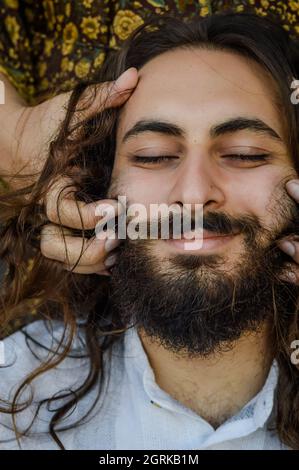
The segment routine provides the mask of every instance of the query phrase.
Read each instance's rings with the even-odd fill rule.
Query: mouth
[[[182,251],[192,251],[209,252],[220,248],[224,246],[232,240],[238,234],[235,233],[228,235],[227,234],[223,235],[212,232],[203,229],[200,233],[194,234],[194,232],[189,232],[185,234],[179,239],[174,239],[162,240],[171,248],[175,250]]]

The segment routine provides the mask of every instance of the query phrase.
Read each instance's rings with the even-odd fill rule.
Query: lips
[[[201,231],[197,231],[197,237],[196,239],[193,233],[193,238],[187,238],[183,236],[179,239],[169,239],[164,241],[173,249],[183,252],[188,251],[192,252],[211,253],[223,247],[233,239],[235,234],[225,234],[221,235],[205,230]],[[184,233],[186,234],[188,233],[191,237],[192,231]]]
[[[199,236],[195,237],[195,235],[192,231],[185,233],[190,235],[192,236],[185,237],[185,234],[182,235],[181,239],[183,240],[190,241],[196,239],[201,239],[205,240],[213,238],[224,237],[226,237],[230,235],[231,234],[222,234],[224,235],[219,234],[203,229],[202,231],[198,231],[197,234]]]

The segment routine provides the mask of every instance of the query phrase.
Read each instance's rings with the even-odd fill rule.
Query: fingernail
[[[94,274],[105,276],[111,276],[111,273],[110,272],[106,270],[102,270],[102,271],[97,272]]]
[[[289,192],[294,198],[299,200],[299,181],[295,180],[291,180],[286,184]]]
[[[113,266],[115,263],[117,259],[117,255],[115,254],[108,256],[104,263],[105,267],[109,268]]]
[[[287,254],[290,256],[294,256],[295,254],[295,247],[293,243],[289,241],[284,241],[279,244],[279,245],[282,250]]]
[[[286,272],[285,275],[286,278],[292,282],[296,282],[297,278],[298,277],[294,274],[296,273],[294,273],[290,271],[291,272]]]
[[[286,271],[280,276],[281,280],[283,280],[287,282],[293,282],[291,283],[297,282],[297,276],[293,273],[295,272],[290,271]]]
[[[105,242],[105,249],[106,253],[108,253],[114,249],[120,244],[120,240],[116,239],[110,239],[108,238]]]

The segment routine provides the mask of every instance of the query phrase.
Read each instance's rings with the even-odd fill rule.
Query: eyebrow
[[[211,138],[215,138],[219,136],[244,130],[262,134],[267,136],[280,142],[283,142],[281,138],[274,129],[269,126],[263,121],[257,118],[236,117],[225,121],[215,125],[210,128],[209,134]],[[144,119],[136,122],[125,134],[122,140],[122,143],[145,132],[152,132],[162,134],[169,136],[182,137],[186,137],[186,131],[174,123],[158,120],[144,120]]]

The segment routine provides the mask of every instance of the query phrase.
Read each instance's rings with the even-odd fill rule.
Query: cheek
[[[292,170],[284,168],[274,167],[266,167],[265,165],[264,169],[254,172],[246,178],[241,177],[231,183],[229,193],[230,206],[237,213],[246,213],[254,215],[258,217],[263,225],[267,225],[273,223],[273,213],[275,209],[276,200],[280,205],[283,201],[282,198],[288,198],[285,188],[285,179],[292,174]]]
[[[117,179],[117,185],[121,190],[121,194],[126,196],[131,203],[141,203],[147,206],[151,203],[161,203],[168,199],[167,197],[168,191],[166,182],[167,178],[158,172],[150,170],[142,170],[139,168],[129,167],[131,168],[122,168],[120,172],[116,167],[112,175],[113,178]]]

